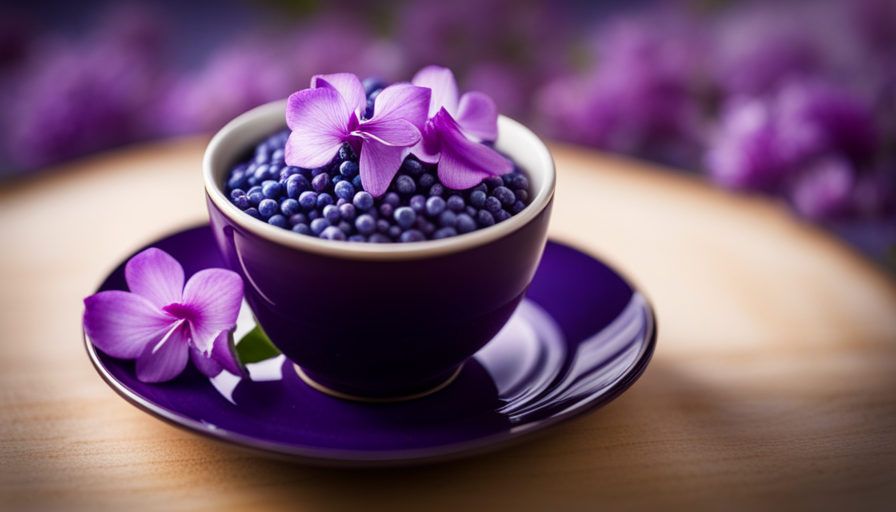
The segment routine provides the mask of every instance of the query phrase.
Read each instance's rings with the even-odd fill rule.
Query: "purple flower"
[[[136,359],[136,372],[138,379],[144,382],[161,382],[173,379],[185,369],[189,356],[201,372],[212,378],[224,369],[239,375],[241,370],[234,357],[229,340],[229,332],[235,325],[243,297],[243,281],[236,273],[222,269],[206,269],[194,274],[184,286],[184,270],[177,261],[162,250],[150,248],[134,256],[126,265],[125,276],[130,292],[117,290],[100,292],[85,299],[84,327],[87,334],[95,346],[110,356],[123,359]]]
[[[350,73],[329,74],[312,77],[312,88],[296,92],[289,97],[286,114],[287,124],[292,131],[286,146],[286,162],[290,165],[307,168],[323,167],[330,162],[344,143],[350,143],[360,156],[359,164],[361,180],[365,190],[376,196],[383,196],[402,163],[405,149],[418,143],[421,138],[420,132],[426,118],[426,109],[430,99],[430,90],[405,83],[394,84],[384,89],[375,99],[372,119],[364,119],[362,115],[366,108],[366,93],[358,77]]]
[[[480,92],[467,92],[458,99],[458,88],[452,72],[446,68],[429,66],[419,71],[412,80],[413,84],[431,89],[432,93],[429,105],[429,113],[420,143],[410,151],[422,161],[429,163],[438,163],[438,175],[443,184],[452,189],[465,189],[477,185],[489,176],[507,174],[514,168],[511,162],[480,141],[494,141],[498,135],[497,122],[498,110],[491,98]]]
[[[815,220],[830,219],[844,212],[849,205],[855,182],[855,172],[851,164],[846,159],[835,157],[828,157],[815,162],[803,169],[801,174],[792,188],[790,195],[791,202],[798,213],[804,217]]]

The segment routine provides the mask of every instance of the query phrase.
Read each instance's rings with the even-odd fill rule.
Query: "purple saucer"
[[[97,351],[85,337],[87,351],[98,372],[111,387],[129,402],[165,421],[198,434],[266,454],[319,465],[374,467],[417,464],[458,458],[496,449],[606,404],[630,387],[646,368],[654,350],[656,334],[653,312],[643,297],[611,269],[595,259],[566,246],[549,241],[526,299],[499,335],[469,361],[452,384],[424,398],[399,403],[367,404],[336,399],[310,388],[294,371],[292,363],[282,358],[259,363],[249,379],[209,380],[191,366],[175,380],[160,384],[146,384],[135,379],[134,362],[116,359]],[[171,254],[182,263],[187,277],[204,268],[224,267],[208,225],[184,231],[151,244]],[[126,288],[123,262],[104,282],[98,291]]]

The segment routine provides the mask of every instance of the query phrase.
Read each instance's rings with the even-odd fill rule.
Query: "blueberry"
[[[506,174],[501,176],[504,185],[509,187],[511,183],[513,178],[513,174],[511,172],[510,174]]]
[[[348,221],[353,221],[357,215],[357,211],[354,205],[350,203],[345,203],[345,204],[338,206],[340,214],[342,219]]]
[[[236,169],[228,181],[227,186],[232,189],[237,189],[242,187],[246,184],[248,177],[247,173],[245,171],[237,170]]]
[[[527,204],[528,201],[529,195],[527,190],[519,189],[518,189],[514,191],[517,200]]]
[[[340,147],[338,155],[339,159],[344,161],[351,160],[357,158],[353,149],[350,144],[345,143],[342,147]]]
[[[411,227],[416,220],[416,215],[413,209],[409,207],[405,206],[396,209],[394,213],[394,217],[397,224],[402,228],[407,229]]]
[[[395,181],[395,186],[398,193],[407,196],[414,194],[416,190],[416,184],[413,179],[409,176],[405,175],[399,175]]]
[[[465,213],[460,213],[462,214],[457,215],[456,228],[459,233],[467,233],[476,230],[476,221],[473,220],[473,218]]]
[[[439,217],[439,225],[443,227],[455,227],[457,222],[457,216],[454,212],[449,210],[444,210]]]
[[[456,236],[457,234],[456,228],[451,227],[445,227],[433,232],[432,239],[436,240]]]
[[[304,223],[300,223],[292,226],[292,231],[305,235],[312,235],[313,233],[308,225]]]
[[[244,212],[254,218],[258,219],[262,219],[261,218],[257,209],[253,207],[247,208]]]
[[[314,177],[312,181],[312,188],[318,192],[322,192],[328,188],[330,184],[330,178],[328,174],[324,172]]]
[[[288,224],[286,217],[280,214],[275,214],[268,219],[268,223],[274,226],[286,229]]]
[[[501,201],[493,196],[489,196],[485,202],[485,209],[493,214],[502,209],[502,205]]]
[[[258,210],[259,214],[264,218],[268,218],[273,215],[277,212],[279,206],[275,200],[271,199],[264,199],[259,203]]]
[[[289,217],[289,222],[292,226],[299,224],[307,224],[309,221],[307,217],[302,213],[298,213]]]
[[[435,231],[436,227],[434,224],[428,221],[422,216],[418,216],[417,229],[426,235],[431,235]]]
[[[503,206],[511,206],[515,202],[516,198],[513,192],[509,189],[505,187],[501,186],[494,189],[492,193],[493,197],[494,197],[501,201]]]
[[[356,235],[352,235],[348,237],[347,241],[350,242],[358,242],[362,243],[367,242],[367,238],[363,235],[357,234]]]
[[[424,241],[425,237],[423,233],[415,229],[410,229],[400,234],[400,240],[402,243],[417,242]]]
[[[256,191],[253,187],[247,194],[247,199],[250,205],[254,206],[258,206],[263,199],[266,199],[260,189]]]
[[[512,204],[511,209],[512,213],[515,214],[519,213],[525,208],[525,204],[521,201],[517,200]]]
[[[355,226],[359,233],[363,235],[369,235],[373,233],[376,229],[376,221],[369,215],[364,214],[357,217],[355,222]]]
[[[465,209],[465,213],[474,218],[476,217],[478,210],[472,206],[466,206]]]
[[[256,179],[260,181],[267,180],[268,178],[268,171],[269,167],[265,164],[257,166],[253,174]]]
[[[503,179],[499,176],[491,176],[486,178],[483,183],[487,184],[488,190],[493,190],[498,187],[505,185]]]
[[[366,211],[372,208],[374,204],[374,200],[371,194],[367,192],[362,191],[356,193],[353,199],[353,203],[357,209],[362,211]]]
[[[426,199],[423,195],[416,195],[411,197],[409,201],[409,206],[417,213],[421,213],[425,211]]]
[[[485,210],[480,210],[477,215],[477,221],[480,227],[487,227],[491,226],[495,224],[495,220],[493,216],[489,211]]]
[[[320,211],[316,209],[312,209],[312,210],[307,212],[306,215],[308,219],[309,223],[314,220],[321,217],[321,213]]]
[[[326,193],[322,193],[317,196],[317,200],[316,205],[318,209],[322,209],[329,205],[335,204],[334,198],[330,194]]]
[[[476,186],[471,189],[471,193],[475,191],[489,192],[488,191],[488,186],[484,183],[480,183],[480,184]]]
[[[352,225],[348,222],[343,220],[338,223],[337,226],[346,236],[350,235],[352,233],[353,229]]]
[[[328,205],[323,208],[323,216],[329,223],[334,225],[338,223],[341,219],[341,214],[338,208],[334,205]]]
[[[407,157],[404,161],[401,166],[401,171],[413,177],[420,176],[424,171],[423,165],[416,159],[412,157]]]
[[[521,190],[528,190],[529,186],[529,182],[525,175],[519,174],[515,174],[511,182],[512,189]]]
[[[315,235],[319,235],[328,227],[330,227],[330,223],[324,218],[317,218],[312,221],[310,225],[312,231]]]
[[[301,169],[297,167],[293,166],[287,166],[280,171],[281,178],[285,177],[287,178],[294,175],[298,175],[301,173]]]
[[[331,182],[334,186],[340,182],[345,180],[346,178],[340,174],[336,174],[332,176],[331,177]]]
[[[291,216],[296,214],[299,212],[300,206],[297,200],[289,198],[281,202],[280,209],[284,216]]]
[[[230,192],[230,198],[234,200],[241,196],[243,196],[247,193],[241,189],[237,188]]]
[[[438,196],[434,196],[427,199],[425,204],[426,212],[430,217],[435,217],[441,214],[446,208],[446,204],[445,200]]]
[[[388,231],[391,226],[389,222],[384,219],[380,219],[376,221],[376,230],[381,233],[384,233],[389,232]]]
[[[363,190],[363,186],[362,181],[360,175],[358,175],[353,178],[352,179],[352,184],[355,188],[357,190]]]
[[[347,178],[351,178],[358,175],[359,170],[359,166],[356,162],[349,160],[344,160],[339,167],[339,171],[341,175]]]
[[[400,197],[394,192],[388,192],[383,198],[383,203],[388,204],[394,207],[400,206]]]
[[[323,239],[345,241],[346,237],[345,233],[336,226],[328,226],[320,233],[319,237]]]
[[[401,227],[394,225],[388,229],[387,233],[391,238],[395,239],[399,237],[401,235],[402,231]]]
[[[340,207],[345,204],[349,203],[350,202],[345,199],[341,198],[338,198],[335,204],[336,204],[337,207]]]
[[[283,163],[285,155],[284,149],[278,148],[271,153],[271,161],[277,163]]]
[[[318,176],[322,174],[327,174],[327,170],[324,166],[319,168],[315,168],[311,170],[310,175],[312,179],[312,180]]]
[[[374,233],[369,237],[368,241],[371,243],[392,243],[392,240],[387,236],[381,233]]]
[[[335,195],[339,198],[348,200],[352,199],[355,194],[355,190],[351,183],[347,181],[341,181],[336,184],[335,189]]]
[[[370,95],[374,90],[384,88],[386,84],[383,79],[376,77],[368,77],[361,81],[364,87],[366,95]]]
[[[419,190],[424,191],[428,190],[436,183],[436,179],[432,174],[427,173],[420,175],[417,181],[417,185]]]
[[[247,196],[243,195],[232,201],[234,202],[232,203],[242,210],[246,210],[249,206],[249,201]]]
[[[379,213],[385,218],[391,218],[394,212],[394,206],[388,203],[382,203],[379,208]]]
[[[255,185],[257,186],[253,186],[247,191],[247,195],[256,192],[260,192],[262,191],[262,187],[259,185]]]
[[[441,196],[444,192],[444,186],[440,183],[435,183],[430,187],[429,191],[429,195],[432,196]]]
[[[317,203],[318,196],[317,192],[307,191],[301,193],[298,199],[298,201],[301,207],[306,210],[311,210],[315,208]]]
[[[476,208],[480,209],[484,207],[487,196],[485,192],[480,190],[475,190],[470,193],[469,200],[470,204]]]
[[[466,205],[464,200],[459,194],[455,194],[450,196],[446,202],[447,208],[457,213],[463,211]]]
[[[510,218],[511,216],[512,215],[505,210],[502,209],[497,212],[492,215],[494,215],[495,221],[499,223]]]
[[[270,157],[269,151],[267,147],[262,145],[257,147],[255,153],[254,158],[254,162],[258,164],[263,164],[269,161]]]

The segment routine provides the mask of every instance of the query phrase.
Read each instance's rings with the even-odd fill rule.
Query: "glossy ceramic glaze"
[[[362,244],[323,240],[286,231],[249,217],[231,204],[220,189],[229,170],[262,139],[285,126],[283,101],[250,111],[225,127],[210,143],[203,165],[211,226],[227,267],[239,273],[246,283],[246,298],[269,338],[314,381],[344,394],[377,398],[413,395],[431,389],[449,379],[465,361],[486,344],[506,323],[525,295],[545,246],[555,181],[553,163],[545,145],[523,125],[501,117],[496,148],[513,158],[529,175],[534,198],[522,213],[491,228],[445,240],[403,244]]]
[[[262,382],[241,380],[230,391],[230,400],[191,366],[178,378],[163,384],[143,384],[135,378],[133,361],[118,360],[100,353],[87,341],[88,352],[99,373],[123,397],[153,415],[191,431],[239,446],[308,463],[367,467],[416,464],[461,457],[500,447],[609,402],[630,386],[644,370],[652,355],[656,335],[653,315],[646,301],[615,272],[592,258],[560,244],[548,243],[525,300],[501,332],[469,360],[453,384],[438,392],[418,400],[389,404],[366,404],[333,398],[312,389],[300,379],[287,359],[275,375]],[[177,234],[153,244],[178,258],[188,276],[204,268],[225,266],[208,226]],[[126,289],[122,264],[105,281],[99,290]]]

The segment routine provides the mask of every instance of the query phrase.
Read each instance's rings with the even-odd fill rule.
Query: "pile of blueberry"
[[[274,134],[257,146],[251,159],[234,167],[226,184],[226,191],[233,204],[249,215],[267,223],[302,234],[333,240],[379,243],[412,242],[446,238],[488,227],[506,220],[523,210],[529,202],[529,181],[519,170],[503,176],[490,177],[475,187],[464,190],[447,189],[438,179],[435,165],[424,164],[412,156],[407,157],[383,198],[375,198],[363,189],[359,173],[358,157],[349,145],[343,146],[331,163],[322,168],[306,169],[285,165],[284,149],[289,130]]]

